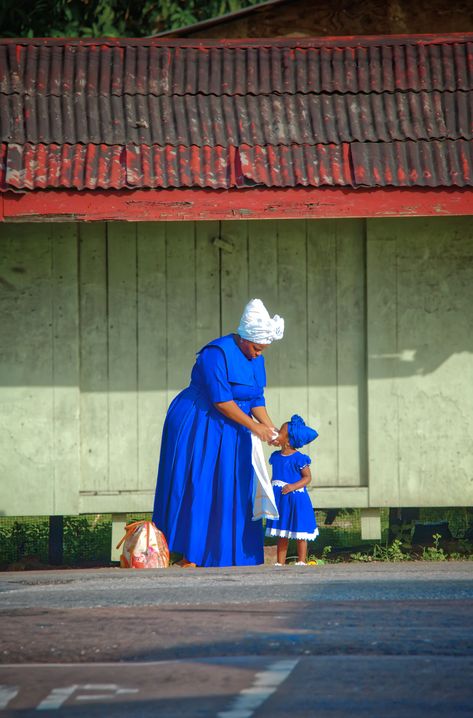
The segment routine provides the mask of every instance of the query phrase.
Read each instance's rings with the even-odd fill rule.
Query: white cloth
[[[283,339],[284,329],[284,319],[278,315],[271,318],[266,308],[260,299],[252,299],[246,306],[240,320],[240,322],[237,332],[243,339],[259,344],[270,344],[275,340]]]
[[[277,520],[279,515],[271,482],[267,470],[264,456],[262,443],[259,438],[252,434],[252,463],[255,473],[253,488],[253,521],[266,518]]]
[[[272,482],[272,486],[277,486],[282,488],[287,485],[287,482],[284,482],[280,480],[273,480]],[[293,493],[301,492],[305,492],[305,487],[303,487],[298,489],[293,490],[292,494]]]

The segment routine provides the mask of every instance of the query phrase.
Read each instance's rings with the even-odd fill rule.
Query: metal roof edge
[[[170,30],[168,30],[148,36],[152,38],[157,37],[163,37],[170,36],[180,33],[194,32],[205,29],[210,27],[214,27],[226,22],[237,20],[252,14],[256,14],[269,8],[276,7],[280,5],[290,5],[294,0],[266,0],[266,1],[243,8],[236,11],[227,13],[191,24]]]

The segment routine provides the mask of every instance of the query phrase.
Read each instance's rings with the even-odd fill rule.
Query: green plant
[[[396,562],[410,559],[409,555],[403,551],[402,546],[403,544],[401,539],[395,539],[390,546],[386,545],[386,546],[375,545],[373,549],[373,556],[374,560],[379,560],[383,561]]]
[[[395,539],[391,546],[382,546],[378,544],[374,545],[371,551],[365,552],[359,552],[350,554],[350,558],[354,561],[367,562],[376,561],[395,562],[409,560],[409,555],[402,550],[402,543],[400,539]]]
[[[350,558],[354,561],[363,562],[369,562],[373,561],[373,555],[369,553],[363,552],[358,552],[350,554]]]
[[[312,554],[308,556],[307,562],[310,564],[323,565],[329,562],[329,554],[332,548],[331,546],[324,546],[322,550],[322,554],[320,558]]]
[[[4,37],[119,37],[142,37],[177,28],[215,17],[256,4],[263,0],[170,0],[134,2],[130,0],[38,0],[34,3],[22,3],[15,0],[4,0],[0,4],[0,35]]]
[[[433,535],[433,546],[424,548],[422,554],[421,559],[431,561],[443,561],[447,560],[447,556],[442,548],[439,548],[439,543],[442,535],[437,533]]]
[[[453,537],[457,539],[463,538],[469,528],[469,523],[470,519],[469,508],[464,507],[460,508],[448,509],[445,513],[445,517],[448,523],[449,528]]]
[[[111,527],[110,520],[97,518],[91,522],[86,516],[73,516],[64,518],[64,559],[65,563],[76,563],[84,561],[88,562],[99,563],[108,562],[110,557]]]
[[[326,546],[324,546],[322,552],[322,557],[321,555],[322,560],[326,561],[329,559],[329,555],[332,549],[332,546],[328,545]]]

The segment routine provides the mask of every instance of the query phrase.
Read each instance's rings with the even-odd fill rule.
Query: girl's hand
[[[293,491],[292,486],[289,484],[287,484],[282,487],[281,492],[284,496],[285,495]]]
[[[275,429],[259,423],[254,422],[254,427],[252,427],[252,431],[260,440],[271,444],[273,439]]]

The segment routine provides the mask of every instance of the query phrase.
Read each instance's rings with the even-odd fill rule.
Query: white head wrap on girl
[[[277,315],[271,318],[261,299],[252,299],[246,306],[242,315],[237,332],[242,338],[258,344],[270,344],[275,340],[282,339],[284,332],[284,319]]]

